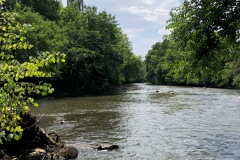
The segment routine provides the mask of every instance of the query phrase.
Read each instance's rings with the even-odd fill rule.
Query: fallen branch
[[[56,145],[58,146],[58,143],[56,142],[45,132],[43,128],[39,128],[39,132],[41,136],[42,137],[43,137],[47,140],[49,144]]]

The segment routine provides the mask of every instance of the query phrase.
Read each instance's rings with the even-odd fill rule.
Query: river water
[[[181,159],[186,160],[206,159],[211,160],[215,159],[220,160],[231,160],[240,159],[240,90],[217,89],[188,87],[162,86],[150,85],[143,83],[130,85],[127,91],[123,93],[110,95],[67,98],[57,99],[47,99],[39,100],[39,108],[32,111],[39,116],[43,115],[40,125],[48,131],[55,131],[69,144],[76,147],[79,152],[79,160],[95,159],[110,160],[177,160]],[[116,144],[120,146],[119,149],[111,151],[97,151],[91,148],[91,145],[104,143]],[[171,95],[169,92],[175,92]]]

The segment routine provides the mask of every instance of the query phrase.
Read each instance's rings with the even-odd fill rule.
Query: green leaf
[[[24,43],[23,48],[25,49],[29,48],[28,47],[27,43]]]
[[[24,39],[24,37],[22,37],[21,36],[20,41],[23,41]]]
[[[39,106],[38,103],[34,103],[34,105],[33,103],[34,107],[38,107]]]
[[[7,28],[4,26],[2,28],[3,31],[6,31]]]
[[[17,142],[20,138],[20,136],[18,135],[14,135],[14,138]]]
[[[0,138],[4,137],[5,135],[5,131],[1,131],[0,134]]]
[[[19,133],[23,132],[23,128],[22,130],[21,126],[17,126],[14,131],[15,132],[19,132]]]

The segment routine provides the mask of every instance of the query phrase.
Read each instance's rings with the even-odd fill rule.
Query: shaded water
[[[79,159],[100,159],[137,160],[141,159],[148,160],[153,160],[166,159],[177,160],[182,159],[186,160],[207,159],[229,160],[240,159],[240,94],[239,90],[216,89],[185,87],[163,86],[158,86],[143,84],[133,84],[126,93],[116,95],[67,98],[52,100],[47,99],[39,101],[40,107],[33,112],[39,115],[45,114],[41,120],[41,125],[48,131],[55,131],[63,137],[67,143],[76,147],[79,151]],[[90,144],[103,144],[106,143],[112,143],[120,145],[120,149],[112,151],[98,151],[91,149]],[[168,92],[173,90],[174,94],[168,94]],[[59,123],[64,120],[63,124]]]

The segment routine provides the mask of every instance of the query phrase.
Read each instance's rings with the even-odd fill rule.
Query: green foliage
[[[53,92],[53,89],[50,84],[39,81],[35,83],[29,82],[25,79],[38,78],[49,78],[53,74],[45,69],[50,65],[56,63],[64,62],[65,55],[61,53],[52,54],[48,52],[44,52],[35,57],[30,56],[29,60],[21,63],[15,59],[15,55],[18,54],[18,51],[31,49],[33,46],[28,43],[23,35],[26,33],[26,29],[27,25],[22,25],[15,20],[15,16],[13,13],[5,12],[1,11],[0,24],[0,42],[1,46],[0,51],[0,87],[0,121],[1,125],[0,130],[0,143],[14,139],[18,141],[21,137],[24,128],[18,125],[21,121],[21,117],[26,113],[29,112],[29,107],[33,106],[37,107],[38,105],[31,96],[33,94],[37,94],[46,95]],[[2,2],[0,0],[0,5]]]
[[[155,84],[166,84],[189,85],[196,85],[218,87],[223,87],[238,86],[237,81],[239,84],[238,73],[238,67],[239,57],[238,59],[239,51],[235,47],[230,45],[226,42],[222,42],[220,48],[218,52],[222,53],[212,61],[205,65],[193,64],[192,59],[191,53],[185,51],[181,51],[176,43],[170,37],[161,42],[157,42],[148,53],[145,60],[147,71],[147,80]],[[237,54],[233,56],[231,53],[230,48],[235,50],[234,53]]]
[[[68,42],[64,51],[67,55],[67,62],[65,67],[64,67],[62,76],[63,80],[61,81],[69,92],[74,92],[79,93],[86,91],[86,92],[101,91],[107,90],[110,86],[122,83],[126,81],[124,68],[132,57],[131,47],[127,38],[122,32],[117,23],[114,16],[111,15],[104,11],[98,13],[96,7],[85,7],[83,12],[80,12],[75,3],[73,3],[61,11],[61,20],[59,24],[64,31],[64,34]]]
[[[67,41],[66,37],[62,34],[63,32],[59,25],[54,21],[45,20],[43,16],[38,14],[39,13],[34,13],[27,7],[25,7],[23,11],[21,4],[17,4],[15,8],[15,9],[18,13],[17,18],[16,16],[17,21],[21,23],[22,24],[32,24],[30,25],[32,26],[27,28],[27,33],[23,35],[28,41],[30,44],[34,45],[34,47],[28,50],[20,51],[18,53],[15,57],[18,61],[23,62],[27,60],[29,56],[37,56],[38,53],[47,52],[45,51],[54,52],[62,52],[67,42]],[[54,72],[54,77],[50,78],[52,79],[56,79],[60,76],[61,72],[60,70],[62,66],[62,64],[56,64],[47,68],[50,68],[48,69]]]
[[[194,56],[195,63],[200,60],[206,60],[204,63],[215,56],[216,50],[219,49],[222,38],[228,38],[234,43],[236,42],[237,38],[236,34],[239,29],[239,20],[240,14],[238,11],[240,8],[240,3],[235,0],[225,0],[221,1],[215,0],[194,0],[188,1],[186,0],[182,5],[178,7],[173,9],[170,13],[171,18],[168,21],[169,25],[168,26],[169,29],[172,29],[172,35],[174,39],[179,45],[183,49],[187,48],[186,47],[192,51],[192,56]]]
[[[165,57],[167,54],[167,52],[170,48],[170,44],[168,39],[166,37],[162,43],[158,42],[154,45],[153,44],[151,51],[150,49],[147,55],[146,54],[146,59],[145,61],[147,69],[147,80],[155,84],[166,84],[167,72],[173,60],[173,56]],[[166,64],[166,58],[168,58],[169,61],[167,61],[170,64]]]
[[[55,52],[63,49],[66,43],[66,39],[63,35],[62,37],[62,32],[63,32],[59,25],[54,21],[45,20],[43,16],[37,13],[32,12],[29,8],[26,7],[23,11],[21,8],[18,3],[18,8],[16,8],[17,12],[18,12],[17,21],[18,21],[23,24],[31,24],[32,27],[27,29],[27,34],[24,35],[28,40],[30,43],[34,45],[34,46],[35,47],[28,51],[31,53],[32,52],[37,53],[47,51]]]
[[[4,5],[5,5],[7,10],[12,10],[16,7],[15,6],[17,0],[6,0]]]
[[[14,11],[18,13],[16,20],[21,24],[31,24],[32,27],[25,28],[27,32],[20,35],[29,42],[27,43],[34,45],[27,50],[9,51],[19,63],[24,63],[25,61],[29,61],[29,56],[36,57],[46,51],[53,52],[61,52],[66,53],[66,63],[62,64],[50,65],[42,70],[47,71],[52,71],[52,76],[45,78],[49,81],[50,77],[53,85],[58,89],[63,92],[85,93],[86,92],[99,92],[107,90],[112,86],[128,82],[143,81],[145,76],[145,66],[141,59],[133,55],[131,44],[126,36],[119,27],[115,17],[105,11],[98,12],[96,7],[90,7],[86,6],[82,12],[78,9],[76,1],[65,8],[61,7],[51,9],[53,0],[42,1],[24,0],[19,0],[14,7]],[[45,13],[53,14],[53,16],[57,16],[57,18],[50,18],[51,16]],[[56,59],[55,62],[60,61]],[[43,8],[43,2],[45,3]],[[46,12],[50,10],[52,12]]]
[[[134,55],[133,55],[129,57],[127,62],[125,66],[124,64],[123,70],[124,71],[122,71],[125,78],[125,81],[126,83],[141,82],[145,80],[146,72],[145,68],[145,64],[141,59],[141,57],[138,57]]]
[[[59,1],[53,0],[18,0],[20,4],[30,7],[33,11],[37,12],[42,15],[46,18],[50,20],[58,20],[59,18],[59,13],[61,5]]]
[[[164,84],[202,85],[216,87],[226,87],[239,86],[239,73],[238,69],[239,63],[239,18],[240,14],[238,11],[240,8],[240,3],[234,0],[225,1],[209,0],[186,0],[183,4],[178,7],[173,9],[170,13],[171,18],[168,22],[168,26],[167,28],[171,30],[171,35],[161,43],[160,42],[156,43],[146,56],[147,76],[148,80],[153,83]]]

